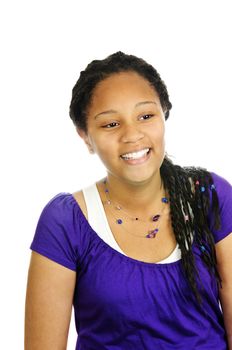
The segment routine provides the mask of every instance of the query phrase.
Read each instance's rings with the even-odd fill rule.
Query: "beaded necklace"
[[[114,202],[110,197],[109,185],[108,187],[107,184],[106,178],[103,182],[104,186],[104,191],[106,195],[106,200],[103,204],[109,205],[112,208],[118,213],[123,212],[126,217],[131,221],[142,222],[147,222],[147,220],[143,220],[137,217],[131,217],[124,209],[120,204]],[[152,230],[148,230],[145,236],[143,234],[142,238],[155,238],[157,234],[159,231],[159,227],[158,223],[160,223],[160,219],[162,216],[163,212],[165,208],[165,204],[169,203],[167,196],[161,198],[161,201],[163,204],[160,214],[156,214],[151,216],[148,221],[156,223],[156,228],[155,226]],[[120,216],[119,218],[117,214],[116,216],[112,214],[115,219],[115,221],[118,225],[122,225],[122,226],[126,231],[130,233],[124,226],[124,222]],[[137,236],[141,238],[141,236],[140,236],[134,234],[132,235]]]

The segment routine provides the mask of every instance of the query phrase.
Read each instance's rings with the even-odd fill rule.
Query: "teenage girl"
[[[75,311],[76,330],[78,335],[76,350],[152,350],[156,349],[201,350],[232,350],[232,187],[226,179],[203,168],[183,167],[173,164],[165,151],[165,124],[172,106],[170,102],[166,86],[155,69],[141,58],[118,52],[102,60],[94,60],[82,72],[73,90],[70,108],[70,116],[90,152],[98,155],[106,169],[106,177],[76,193],[59,193],[46,205],[40,217],[31,247],[32,254],[28,278],[25,325],[25,350],[62,350],[66,348],[72,305]]]

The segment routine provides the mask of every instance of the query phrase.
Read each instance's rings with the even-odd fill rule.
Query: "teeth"
[[[134,152],[122,155],[121,157],[126,160],[133,159],[138,159],[144,156],[149,150],[149,148],[147,148],[140,151],[136,152]]]

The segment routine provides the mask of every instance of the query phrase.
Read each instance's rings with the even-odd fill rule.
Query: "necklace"
[[[155,238],[157,233],[159,232],[159,228],[158,221],[160,224],[160,219],[162,216],[165,206],[168,202],[168,198],[166,196],[161,198],[161,201],[163,204],[160,214],[156,214],[151,216],[148,220],[143,220],[138,217],[131,217],[124,209],[120,204],[114,202],[110,197],[109,185],[108,187],[107,184],[106,178],[103,182],[104,186],[104,191],[106,195],[106,201],[103,203],[110,206],[116,211],[119,213],[119,212],[123,212],[126,217],[131,221],[142,222],[152,222],[156,223],[156,227],[155,227],[151,230],[149,229],[146,234],[144,238]],[[116,216],[113,214],[117,224],[120,225],[128,232],[124,226],[123,224],[124,222],[121,217]]]

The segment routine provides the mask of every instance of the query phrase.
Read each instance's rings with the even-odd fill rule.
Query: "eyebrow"
[[[108,114],[112,114],[117,113],[117,111],[112,109],[108,110],[101,112],[96,115],[95,115],[94,119],[95,119],[100,116],[103,115]],[[153,104],[157,105],[158,104],[154,101],[141,101],[143,102],[138,102],[135,106],[135,108],[140,106],[143,105],[149,104]]]

